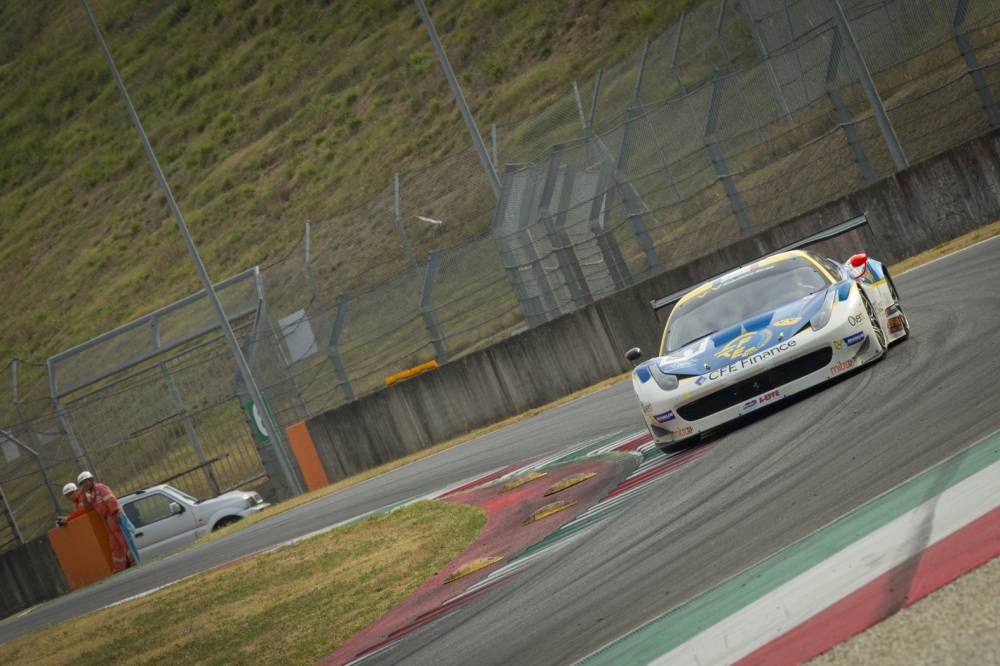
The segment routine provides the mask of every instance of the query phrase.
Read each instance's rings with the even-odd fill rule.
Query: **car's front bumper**
[[[873,339],[873,330],[868,320],[853,324],[844,316],[840,322],[830,324],[819,331],[805,330],[788,341],[783,350],[779,344],[770,356],[747,366],[745,359],[697,377],[683,377],[674,391],[662,391],[653,380],[642,383],[633,376],[633,385],[640,402],[644,419],[657,444],[669,444],[691,439],[702,433],[750,414],[878,358],[882,352]]]

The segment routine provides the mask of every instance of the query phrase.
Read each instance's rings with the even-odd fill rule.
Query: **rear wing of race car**
[[[726,273],[764,258],[783,252],[804,248],[819,242],[831,239],[868,224],[866,214],[862,214],[856,217],[824,230],[816,233],[756,258],[746,264],[734,267],[669,295],[650,301],[651,307],[659,320],[661,311],[671,307],[685,295],[699,284],[712,280]]]

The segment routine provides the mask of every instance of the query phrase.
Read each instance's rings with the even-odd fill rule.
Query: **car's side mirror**
[[[183,508],[176,502],[170,502],[168,506],[171,514],[176,515],[183,513]]]
[[[637,347],[633,347],[627,351],[625,355],[627,360],[633,363],[633,364],[640,359],[642,354],[641,349]]]

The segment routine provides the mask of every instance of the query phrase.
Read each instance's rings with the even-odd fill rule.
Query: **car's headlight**
[[[836,297],[836,289],[829,289],[827,292],[820,310],[815,313],[810,320],[810,324],[813,330],[819,330],[829,323],[831,317],[834,304]]]
[[[664,373],[659,367],[660,366],[654,364],[650,368],[652,377],[659,387],[665,391],[670,391],[676,389],[678,385],[678,379],[676,375]]]
[[[257,492],[252,492],[247,495],[246,500],[247,508],[252,508],[258,504],[262,503],[262,498]]]

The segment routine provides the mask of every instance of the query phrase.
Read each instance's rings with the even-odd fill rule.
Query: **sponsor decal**
[[[797,343],[795,339],[792,339],[774,346],[759,353],[751,355],[741,359],[738,363],[733,363],[714,370],[703,376],[708,378],[709,382],[717,380],[744,369],[749,368],[764,360],[780,354],[795,347]]]
[[[835,350],[839,350],[843,349],[844,345],[842,340],[836,340],[833,342],[833,346]]]
[[[701,375],[695,380],[695,384],[700,386],[706,382],[710,378],[706,375]]]
[[[689,435],[693,432],[693,427],[685,427],[672,431],[671,431],[674,437],[683,437]]]
[[[894,333],[903,329],[902,317],[898,316],[893,316],[888,321],[888,330],[890,333]]]
[[[835,376],[841,373],[851,369],[854,365],[854,359],[849,359],[840,362],[829,368],[829,372],[830,376]]]
[[[801,321],[801,317],[794,317],[790,318],[786,318],[779,320],[773,322],[772,326],[779,327],[792,326],[799,323]]]
[[[654,415],[653,418],[659,423],[665,423],[675,419],[675,414],[670,410],[659,414]]]
[[[849,346],[862,342],[865,338],[864,332],[859,332],[847,337],[843,339],[843,343]]]
[[[648,414],[652,412],[652,407],[650,404],[642,403],[642,409],[643,413]]]
[[[772,332],[768,329],[745,333],[735,338],[729,342],[719,351],[714,355],[717,357],[733,359],[734,360],[750,356],[758,351],[768,343],[772,336]]]
[[[855,327],[859,325],[865,318],[864,313],[856,313],[858,314],[848,316],[848,322],[851,326]]]
[[[745,414],[767,404],[774,402],[784,397],[778,389],[776,389],[748,401],[743,404],[740,410],[741,414]]]

